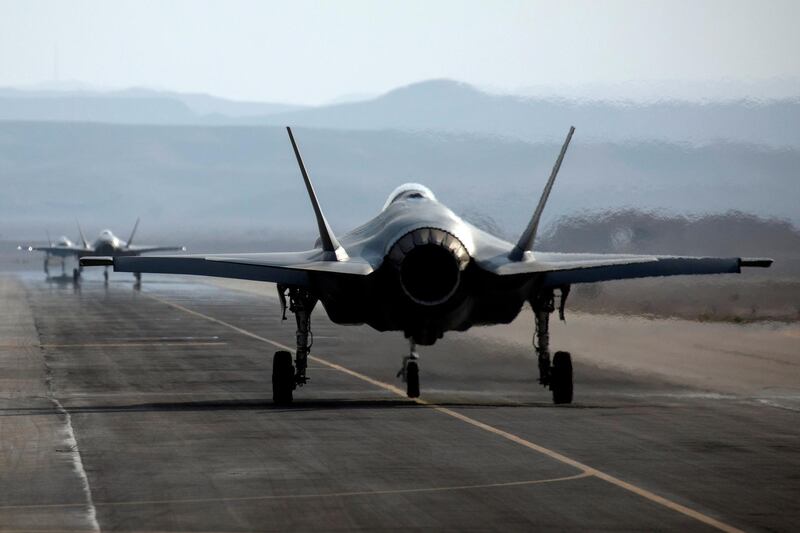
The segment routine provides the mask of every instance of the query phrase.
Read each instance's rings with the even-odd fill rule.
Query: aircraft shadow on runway
[[[246,411],[269,411],[292,412],[335,410],[375,409],[396,409],[423,408],[427,405],[418,403],[413,400],[397,399],[344,400],[334,399],[299,400],[290,407],[275,404],[269,399],[167,402],[156,402],[121,405],[112,405],[64,406],[70,414],[92,414],[138,412]],[[443,401],[430,404],[433,406],[455,408],[515,408],[578,409],[613,409],[630,408],[630,405],[597,405],[575,404],[567,406],[558,406],[546,401],[539,402],[467,401]],[[36,415],[55,416],[64,413],[55,407],[15,407],[0,409],[0,417],[15,416],[32,416]],[[634,407],[653,407],[638,404]]]

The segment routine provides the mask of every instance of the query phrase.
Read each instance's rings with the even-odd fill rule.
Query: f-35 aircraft
[[[75,244],[65,236],[60,236],[54,244],[52,240],[47,232],[48,246],[18,246],[18,250],[39,251],[44,251],[45,253],[43,266],[45,274],[49,276],[49,263],[51,257],[60,258],[62,274],[65,274],[65,264],[66,258],[74,256],[74,252]]]
[[[338,324],[367,324],[379,331],[402,331],[411,346],[398,375],[405,381],[409,398],[419,396],[419,358],[416,345],[432,345],[448,331],[465,331],[476,325],[505,324],[512,322],[527,301],[535,314],[535,348],[538,356],[540,384],[551,389],[554,403],[571,403],[573,396],[572,365],[570,353],[557,351],[551,362],[548,327],[558,293],[558,310],[562,319],[571,284],[656,276],[739,273],[742,267],[769,267],[773,260],[765,259],[535,252],[534,243],[541,216],[574,131],[571,127],[530,222],[514,245],[468,224],[440,202],[426,186],[406,183],[392,192],[379,215],[337,239],[324,216],[290,127],[286,128],[315,214],[320,236],[313,249],[301,252],[134,257],[125,256],[82,258],[82,265],[113,266],[115,271],[190,274],[276,282],[284,316],[287,309],[295,315],[297,326],[297,346],[294,360],[287,350],[274,353],[272,380],[274,402],[284,404],[292,402],[294,389],[307,383],[307,360],[310,348],[312,310],[320,301],[331,320]]]
[[[30,251],[40,251],[45,253],[44,266],[45,273],[49,274],[48,263],[51,256],[61,258],[62,274],[64,271],[66,258],[71,257],[77,258],[101,256],[105,257],[136,256],[143,253],[166,251],[186,251],[184,246],[161,246],[133,245],[132,242],[139,224],[139,219],[137,219],[130,236],[126,242],[115,236],[111,230],[106,229],[102,231],[92,244],[88,242],[79,224],[78,229],[82,244],[76,244],[63,235],[54,243],[48,238],[48,246],[19,246],[18,249],[24,249]],[[79,279],[82,267],[73,269],[73,277],[76,281]],[[137,283],[141,283],[141,272],[134,272]],[[104,278],[108,282],[108,271],[107,268],[104,272]]]

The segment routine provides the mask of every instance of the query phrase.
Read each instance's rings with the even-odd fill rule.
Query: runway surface
[[[294,406],[280,409],[272,405],[270,380],[272,351],[294,342],[294,320],[283,322],[269,286],[253,292],[248,284],[212,284],[198,280],[150,277],[138,292],[123,275],[113,276],[108,286],[90,277],[78,288],[65,281],[45,281],[40,274],[0,276],[0,526],[1,530],[78,531],[534,531],[793,531],[800,522],[800,384],[795,381],[800,363],[800,336],[792,326],[768,331],[688,325],[676,339],[724,368],[725,380],[681,383],[681,376],[695,373],[685,360],[673,376],[663,361],[676,347],[664,344],[652,321],[625,323],[609,317],[577,317],[588,333],[568,325],[575,366],[576,396],[572,406],[552,406],[548,392],[536,385],[536,362],[527,343],[524,319],[508,327],[507,337],[496,329],[449,336],[434,347],[422,349],[422,401],[404,399],[395,375],[407,347],[401,335],[330,324],[318,308],[312,325],[315,335],[309,385],[296,392]],[[629,365],[587,353],[612,351],[616,341],[635,358],[626,330],[647,353]],[[752,335],[778,339],[760,354]],[[760,357],[768,373],[752,378],[753,356]],[[739,381],[728,366],[739,364],[748,378]],[[557,348],[565,331],[560,325],[552,342]],[[648,359],[660,361],[651,373]]]

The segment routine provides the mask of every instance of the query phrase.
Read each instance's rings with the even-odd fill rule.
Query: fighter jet
[[[294,361],[289,351],[276,351],[273,358],[272,381],[274,402],[284,404],[292,403],[294,390],[307,383],[307,362],[310,349],[312,310],[320,301],[331,321],[341,325],[366,324],[379,331],[401,331],[409,341],[409,350],[397,375],[405,382],[408,397],[420,395],[418,345],[432,345],[448,331],[465,331],[474,326],[511,323],[527,301],[535,315],[535,346],[539,369],[539,383],[551,390],[555,404],[571,403],[573,396],[572,361],[569,352],[557,351],[551,361],[548,326],[558,298],[558,313],[563,320],[566,300],[572,284],[657,276],[739,273],[743,267],[769,267],[772,259],[538,252],[534,246],[541,216],[575,129],[571,127],[530,222],[514,245],[467,223],[439,201],[428,187],[411,183],[402,185],[390,194],[380,214],[338,239],[325,217],[291,130],[286,128],[315,214],[320,237],[312,249],[299,252],[133,257],[126,256],[82,258],[82,265],[113,266],[115,271],[187,274],[276,282],[284,319],[287,308],[296,317],[297,331]]]
[[[65,264],[66,258],[75,256],[74,250],[79,248],[71,240],[65,236],[60,236],[54,244],[48,232],[47,233],[48,246],[18,246],[17,250],[40,251],[45,252],[44,261],[43,265],[45,274],[49,276],[49,265],[51,257],[60,258],[62,274],[65,275]]]
[[[48,263],[51,256],[61,258],[62,273],[64,273],[64,265],[66,258],[71,257],[78,258],[100,256],[106,257],[137,256],[143,253],[170,251],[186,251],[184,246],[162,246],[132,245],[139,223],[138,218],[127,242],[120,239],[109,229],[102,230],[93,243],[88,243],[79,223],[78,228],[81,244],[74,243],[63,235],[55,244],[48,238],[48,246],[18,246],[18,249],[32,251],[40,251],[45,253],[44,266],[45,273],[49,275]],[[82,270],[81,265],[73,270],[73,277],[76,282],[79,278]],[[141,283],[141,272],[133,272],[137,283]],[[104,270],[104,280],[108,282],[108,269]]]

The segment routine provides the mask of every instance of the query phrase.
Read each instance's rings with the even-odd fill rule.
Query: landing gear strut
[[[278,290],[284,321],[287,307],[287,292],[289,304],[287,309],[294,314],[297,323],[295,360],[293,366],[290,351],[280,351],[275,353],[273,361],[273,401],[278,404],[286,404],[292,402],[292,391],[299,386],[305,385],[309,379],[306,374],[308,358],[313,341],[313,334],[311,330],[311,314],[318,300],[306,288],[287,287],[279,285]]]
[[[104,270],[104,281],[107,285],[108,284],[109,278],[108,267],[105,267]]]
[[[141,272],[135,272],[134,275],[135,280],[134,285],[136,288],[141,287],[141,281],[142,279]]]
[[[553,289],[544,289],[531,302],[535,318],[535,334],[533,344],[538,356],[539,376],[539,383],[552,391],[553,400],[554,404],[568,404],[572,402],[573,394],[573,385],[571,356],[569,352],[560,351],[556,352],[551,365],[549,345],[549,321],[550,315],[555,309],[554,301],[555,299]],[[560,319],[564,320],[564,308],[570,286],[560,287],[561,297],[559,312]]]
[[[416,345],[414,341],[409,338],[409,355],[403,357],[401,367],[396,376],[401,378],[406,384],[408,398],[416,398],[420,395],[419,372],[419,356],[415,349]]]

